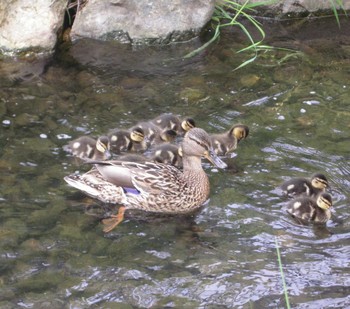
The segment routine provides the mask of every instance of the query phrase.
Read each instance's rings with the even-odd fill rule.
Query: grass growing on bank
[[[332,6],[332,10],[337,22],[339,29],[340,27],[340,21],[339,19],[338,8],[344,12],[345,16],[347,16],[347,13],[344,6],[343,0],[329,0]]]
[[[259,50],[262,50],[270,48],[261,44],[265,38],[265,33],[261,25],[251,14],[255,12],[255,8],[268,5],[277,2],[275,1],[262,1],[251,3],[247,0],[242,4],[239,4],[234,1],[228,0],[223,0],[215,6],[215,10],[212,19],[214,31],[214,34],[211,39],[199,48],[185,55],[184,58],[189,58],[199,53],[205,49],[219,38],[223,28],[235,26],[241,29],[248,39],[250,43],[250,45],[238,51],[239,52],[253,51],[253,56],[244,62],[235,69],[236,70],[252,62],[257,58]],[[248,23],[256,28],[261,38],[254,39],[248,29],[241,21],[242,20],[250,22]]]
[[[258,56],[258,52],[262,51],[264,52],[279,49],[295,53],[295,51],[289,49],[277,48],[262,44],[265,38],[265,33],[261,23],[251,14],[256,12],[256,8],[273,4],[279,1],[275,0],[269,0],[250,3],[250,0],[246,0],[242,5],[231,0],[222,0],[216,4],[212,20],[212,27],[214,30],[214,34],[210,40],[197,49],[185,55],[184,58],[189,58],[198,54],[204,50],[210,45],[220,38],[222,29],[226,27],[238,27],[246,36],[250,44],[246,47],[236,52],[252,52],[253,56],[252,56],[237,67],[234,70],[241,68],[256,60]],[[333,13],[339,27],[340,27],[340,23],[338,11],[339,9],[343,11],[346,17],[347,14],[342,0],[329,0],[331,4]],[[255,39],[253,37],[242,21],[246,22],[247,20],[249,25],[254,27],[258,32],[261,38]]]

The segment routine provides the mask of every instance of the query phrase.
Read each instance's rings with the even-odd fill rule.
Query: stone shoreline
[[[170,2],[166,0],[153,1],[149,0],[79,0],[83,4],[75,17],[70,33],[70,39],[75,40],[82,38],[91,38],[103,40],[116,40],[123,43],[138,44],[165,44],[185,41],[196,36],[211,18],[216,3],[223,0],[174,0]],[[67,19],[67,0],[55,0],[51,1],[41,0],[28,2],[27,0],[0,0],[0,53],[11,56],[28,52],[36,54],[53,52],[64,30],[65,18]],[[264,7],[264,13],[273,16],[285,16],[309,13],[315,14],[321,11],[328,11],[332,14],[332,2],[328,0],[279,0],[268,6]],[[350,0],[343,0],[344,10],[350,10]],[[238,3],[244,3],[244,0],[237,0]],[[255,3],[261,0],[250,0]]]

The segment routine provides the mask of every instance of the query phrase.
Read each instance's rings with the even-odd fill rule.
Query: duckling
[[[151,153],[151,157],[152,161],[160,163],[168,164],[173,165],[178,167],[182,167],[182,151],[181,147],[178,146],[173,144],[168,143],[164,143],[153,148]]]
[[[326,176],[320,173],[315,173],[311,178],[311,180],[301,177],[293,178],[284,182],[280,187],[283,191],[284,194],[290,197],[298,195],[317,196],[320,192],[324,192],[329,186]]]
[[[294,218],[301,221],[302,223],[305,222],[326,223],[331,217],[331,213],[330,209],[332,206],[332,198],[330,194],[322,192],[316,197],[311,197],[305,196],[299,197],[293,200],[288,204],[287,208],[287,212]]]
[[[125,130],[115,129],[109,133],[109,137],[111,145],[111,152],[118,154],[122,152],[131,151],[140,152],[138,151],[143,151],[147,149],[147,144],[145,139],[144,132],[141,128],[137,128],[130,130]]]
[[[82,159],[105,160],[110,159],[111,155],[110,150],[110,142],[108,136],[101,136],[96,140],[88,136],[82,136],[72,141],[67,145],[63,146],[63,149],[73,155]]]
[[[171,142],[175,139],[177,135],[175,131],[171,129],[162,129],[153,123],[151,122],[140,122],[130,130],[141,130],[144,132],[144,136],[147,141],[148,146],[149,146],[157,144],[164,142]]]
[[[191,118],[185,118],[182,122],[179,117],[171,113],[165,113],[157,117],[150,121],[159,127],[163,130],[173,130],[179,135],[183,135],[188,131],[196,126],[195,121]]]
[[[226,155],[236,149],[238,144],[241,140],[246,138],[249,134],[249,130],[248,126],[240,124],[238,124],[233,126],[230,130],[224,133],[218,134],[212,134],[210,135],[212,146],[214,150],[217,155]]]

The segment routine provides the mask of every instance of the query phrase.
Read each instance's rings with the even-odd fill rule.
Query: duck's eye
[[[200,146],[207,150],[209,149],[208,145],[205,143],[190,137],[190,141],[191,140],[195,142]]]

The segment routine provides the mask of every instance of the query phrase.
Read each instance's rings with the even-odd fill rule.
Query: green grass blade
[[[278,241],[277,237],[275,237],[275,243],[276,247],[277,255],[279,266],[279,268],[281,276],[283,287],[285,298],[287,308],[290,309],[290,306],[288,294],[286,285],[285,278],[282,265],[281,257],[279,248]]]

